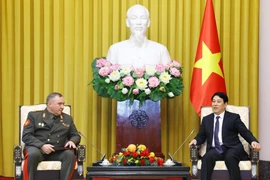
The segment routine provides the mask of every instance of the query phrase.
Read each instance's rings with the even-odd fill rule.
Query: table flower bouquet
[[[115,155],[109,159],[110,163],[115,166],[163,166],[164,161],[163,159],[159,157],[155,157],[155,153],[154,152],[150,152],[148,148],[146,148],[146,146],[142,144],[137,146],[133,144],[130,144],[127,148],[123,148],[121,152],[119,154]]]
[[[130,103],[133,104],[134,100],[139,100],[141,106],[147,99],[155,101],[161,100],[167,97],[172,98],[181,94],[184,87],[182,81],[182,67],[179,62],[174,60],[166,65],[159,64],[154,67],[149,67],[137,68],[137,69],[132,66],[126,67],[121,67],[117,64],[112,64],[104,58],[97,58],[92,62],[93,80],[88,84],[93,84],[93,87],[99,96],[106,97],[114,98],[118,101],[130,100]]]

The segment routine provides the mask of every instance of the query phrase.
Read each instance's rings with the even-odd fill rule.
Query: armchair
[[[24,105],[19,107],[20,111],[19,112],[19,145],[14,146],[13,157],[14,157],[15,171],[15,176],[14,174],[15,179],[23,179],[23,170],[24,160],[22,151],[23,151],[24,144],[22,141],[22,134],[24,122],[26,121],[28,113],[31,111],[36,111],[43,110],[46,108],[46,104],[38,104],[36,105],[30,105],[28,106]],[[47,179],[53,180],[60,179],[60,175],[61,163],[60,161],[43,161],[38,164],[37,170],[36,177],[35,179],[42,180],[49,180]],[[77,158],[77,161],[74,173],[73,174],[73,178],[71,179],[83,179],[83,163],[85,160],[85,156],[86,146],[84,145],[78,145],[75,151],[74,152]],[[65,105],[64,111],[62,111],[69,115],[71,111],[71,107],[69,105]]]
[[[240,169],[241,173],[241,178],[244,180],[257,179],[257,163],[259,160],[259,153],[257,152],[252,151],[252,149],[248,143],[239,135],[240,141],[241,141],[243,145],[245,150],[249,156],[249,160],[241,160],[239,164]],[[206,141],[205,143],[199,146],[192,145],[190,148],[190,159],[192,163],[192,179],[200,179],[201,171],[201,157],[205,154],[206,150]],[[242,121],[243,121],[247,128],[249,128],[249,120],[250,110],[249,106],[241,106],[227,105],[227,106],[226,110],[232,112],[239,114]],[[229,179],[229,174],[224,161],[217,161],[212,175],[212,179],[215,180],[225,180]],[[201,108],[201,121],[204,116],[205,116],[213,112],[211,106],[205,106]]]

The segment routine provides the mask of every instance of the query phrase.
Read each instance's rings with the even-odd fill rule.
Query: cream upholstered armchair
[[[243,145],[245,150],[249,156],[249,160],[241,160],[239,164],[240,169],[241,173],[241,178],[247,180],[253,179],[257,179],[257,163],[259,159],[259,153],[257,152],[252,151],[252,150],[249,144],[239,135],[240,141],[241,141]],[[200,158],[205,154],[206,150],[206,141],[205,143],[199,146],[192,145],[190,149],[190,159],[192,163],[192,179],[200,179],[201,171],[201,160]],[[250,118],[249,119],[250,114],[250,110],[249,106],[241,106],[227,105],[227,106],[226,110],[235,113],[239,114],[242,121],[243,121],[247,128],[249,128]],[[212,179],[221,180],[225,180],[229,179],[229,174],[228,172],[224,161],[217,161],[212,175]],[[213,112],[211,106],[205,106],[201,108],[201,121],[204,116],[208,115]]]
[[[28,113],[31,111],[38,111],[43,110],[46,108],[46,104],[38,104],[36,105],[26,105],[20,106],[19,117],[19,145],[15,146],[14,147],[14,152],[15,174],[15,179],[23,179],[23,171],[24,162],[23,155],[22,151],[23,151],[24,144],[22,141],[22,134],[24,122],[26,121]],[[35,179],[42,180],[53,180],[60,179],[60,175],[61,163],[60,161],[43,161],[38,164],[37,170],[36,177]],[[73,179],[83,179],[83,163],[85,160],[85,149],[86,149],[85,145],[78,145],[75,151],[75,154],[77,158],[77,162],[73,176]],[[65,105],[64,111],[63,112],[70,115],[71,111],[71,107],[69,105]]]

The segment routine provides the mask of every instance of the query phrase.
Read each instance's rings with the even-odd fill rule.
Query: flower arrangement
[[[120,166],[133,166],[131,165],[140,166],[163,166],[164,161],[163,159],[159,157],[155,157],[155,153],[154,152],[150,152],[148,148],[146,148],[146,146],[142,144],[137,146],[133,144],[130,144],[127,148],[123,148],[121,152],[119,154],[115,155],[108,160],[113,164],[111,165]]]
[[[184,87],[182,81],[182,68],[179,62],[174,60],[167,64],[168,65],[159,64],[154,67],[150,67],[134,68],[133,66],[127,67],[121,67],[117,64],[112,64],[104,58],[96,58],[92,64],[92,69],[94,78],[89,84],[93,83],[93,87],[99,96],[106,97],[114,98],[118,101],[130,100],[130,103],[133,104],[134,100],[139,100],[141,106],[147,99],[155,101],[161,100],[167,97],[172,98],[181,94]]]

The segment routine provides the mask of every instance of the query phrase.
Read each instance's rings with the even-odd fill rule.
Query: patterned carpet
[[[15,178],[11,177],[4,177],[0,176],[0,180],[13,180]]]

